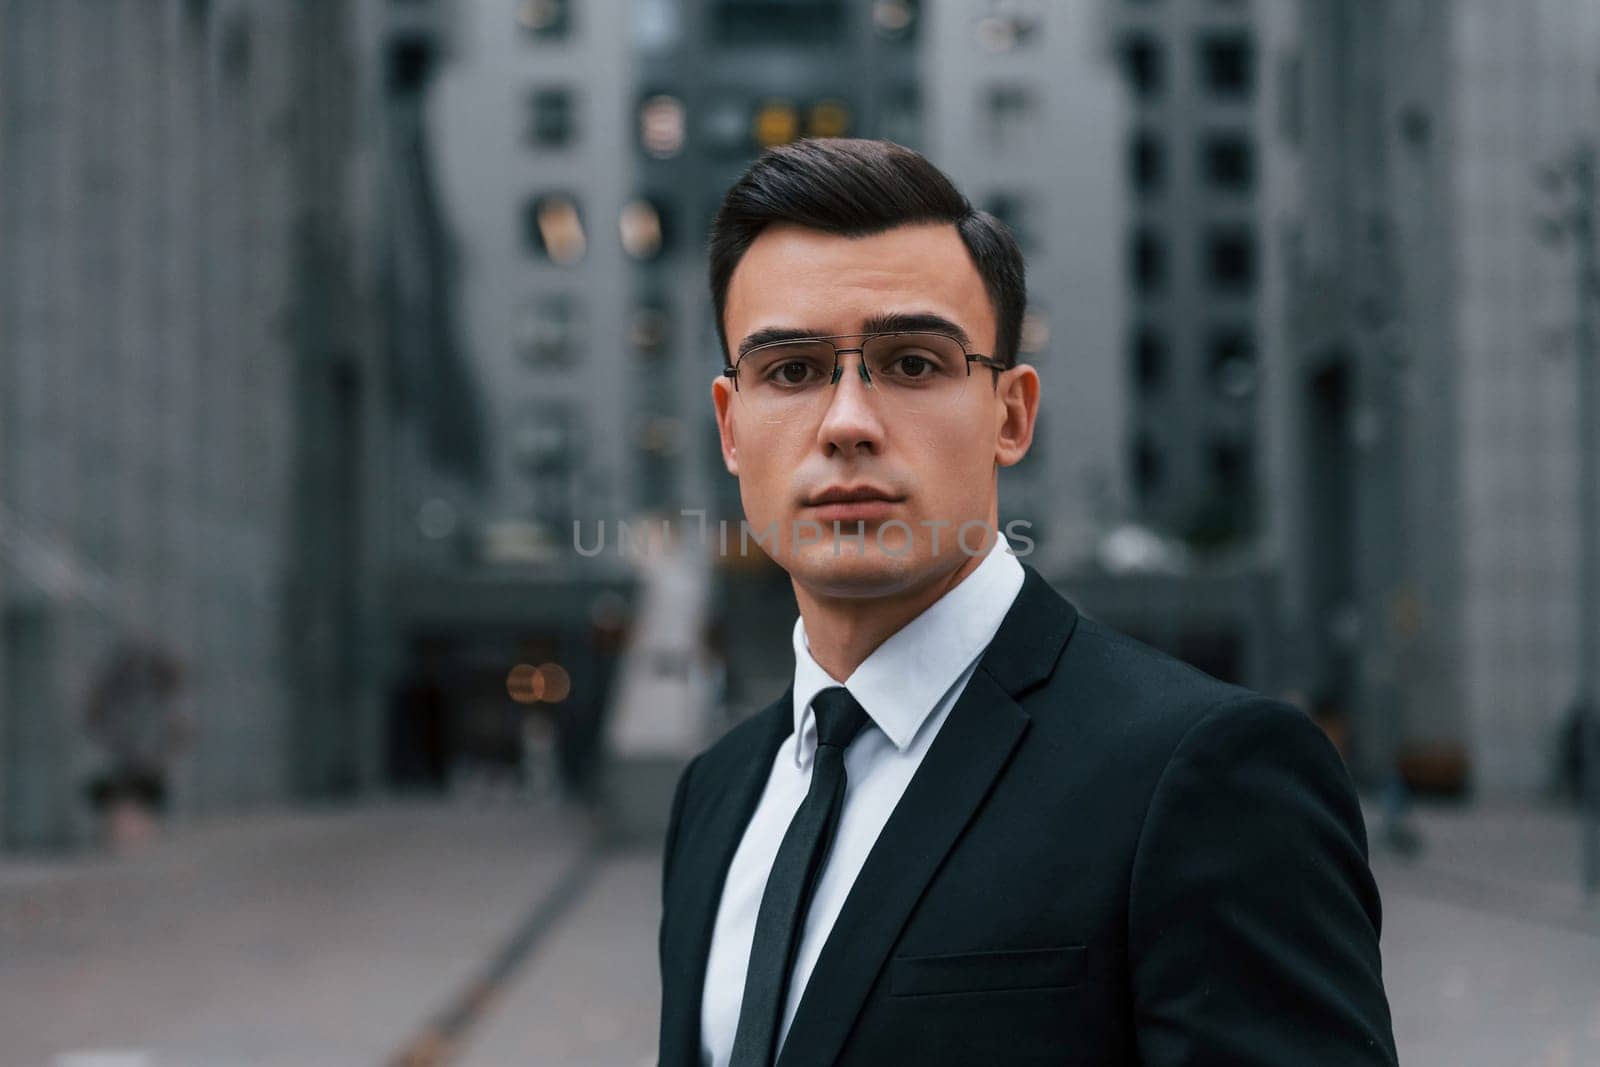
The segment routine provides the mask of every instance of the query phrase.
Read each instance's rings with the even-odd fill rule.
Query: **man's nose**
[[[831,395],[819,429],[819,441],[826,448],[835,448],[842,452],[851,453],[862,447],[875,448],[881,444],[883,433],[877,390],[870,383],[861,353],[843,353],[839,355],[838,382],[828,390]]]

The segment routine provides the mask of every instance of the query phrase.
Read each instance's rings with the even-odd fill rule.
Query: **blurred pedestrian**
[[[102,839],[117,852],[135,848],[155,836],[169,800],[168,778],[173,762],[187,748],[194,726],[177,701],[183,684],[183,670],[177,658],[156,643],[129,641],[120,644],[91,686],[87,701],[86,730],[106,755],[105,765],[87,782],[87,798],[101,821]]]

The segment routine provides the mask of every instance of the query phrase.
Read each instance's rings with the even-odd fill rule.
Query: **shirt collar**
[[[941,699],[990,642],[1024,582],[1024,573],[1003,535],[998,537],[982,562],[958,584],[873,650],[843,684],[900,752],[904,752]],[[803,618],[797,618],[792,632],[795,660],[793,698],[795,766],[804,768],[816,748],[815,720],[809,706],[819,691],[839,684],[811,656]]]

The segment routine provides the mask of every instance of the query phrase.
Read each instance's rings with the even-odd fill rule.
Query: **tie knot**
[[[812,706],[817,722],[818,744],[846,748],[869,720],[866,711],[853,696],[843,686],[833,686],[820,691],[812,701]]]

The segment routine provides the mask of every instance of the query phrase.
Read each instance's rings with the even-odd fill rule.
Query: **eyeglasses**
[[[923,332],[882,332],[823,336],[778,341],[752,347],[721,374],[733,379],[739,405],[756,420],[773,424],[798,423],[820,418],[843,374],[840,358],[848,353],[860,356],[858,373],[867,388],[880,395],[890,413],[932,414],[958,403],[968,387],[974,361],[1000,371],[1007,365],[991,357],[968,353],[960,341],[946,334]],[[842,338],[860,339],[856,346],[840,347],[834,342]]]

